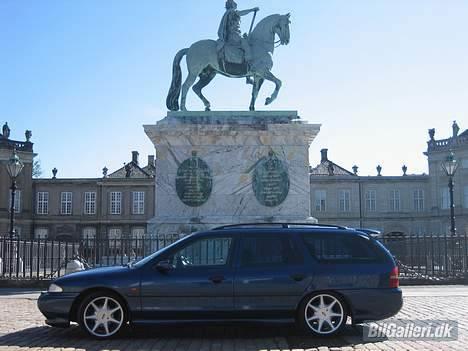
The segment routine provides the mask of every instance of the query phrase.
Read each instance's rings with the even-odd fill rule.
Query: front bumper
[[[70,323],[71,317],[70,315],[74,301],[79,294],[77,293],[53,293],[43,292],[40,296],[37,303],[38,307],[41,312],[46,318],[46,324],[57,327],[68,327]]]

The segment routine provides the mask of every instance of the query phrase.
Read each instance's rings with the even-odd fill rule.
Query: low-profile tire
[[[120,297],[108,292],[104,291],[90,294],[83,299],[78,310],[78,322],[81,328],[90,336],[97,339],[106,339],[117,336],[126,326],[128,320],[125,305]]]
[[[313,294],[307,297],[300,304],[298,312],[298,323],[302,330],[308,334],[316,336],[326,337],[333,336],[341,332],[344,328],[346,324],[348,314],[346,305],[341,297],[335,294],[327,292]]]

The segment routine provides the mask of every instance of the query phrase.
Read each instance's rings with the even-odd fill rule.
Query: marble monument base
[[[309,147],[320,130],[320,125],[301,123],[296,111],[263,111],[259,112],[169,112],[168,116],[154,125],[144,125],[145,132],[154,144],[156,151],[156,197],[155,216],[148,226],[148,233],[186,233],[228,224],[262,222],[316,222],[310,215]]]

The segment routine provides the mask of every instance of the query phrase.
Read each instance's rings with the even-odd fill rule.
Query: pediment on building
[[[320,164],[316,167],[311,169],[310,174],[312,176],[355,176],[353,173],[338,165],[331,161],[327,160],[320,162]]]

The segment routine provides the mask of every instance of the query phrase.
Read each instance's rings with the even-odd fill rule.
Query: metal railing
[[[89,267],[97,267],[122,265],[134,260],[139,260],[179,240],[184,235],[174,234],[169,235],[143,236],[136,238],[103,239],[85,238],[79,242],[69,242],[39,239],[31,241],[31,240],[12,239],[5,237],[0,239],[0,279],[19,280],[25,279],[30,280],[48,280],[64,275],[67,271],[67,266],[77,257],[86,262]]]
[[[440,280],[468,279],[468,238],[466,233],[457,236],[445,235],[433,235],[413,236],[379,239],[390,251],[395,257],[400,268],[400,276],[403,280],[404,278],[433,281]]]
[[[0,238],[0,279],[19,280],[48,280],[64,275],[67,271],[67,266],[77,255],[91,267],[97,267],[123,265],[131,261],[141,259],[173,243],[185,235],[169,234],[167,235],[147,235],[136,238],[107,239],[85,238],[79,242],[68,242],[38,239],[33,241],[16,239]],[[441,235],[410,236],[391,238],[386,237],[379,239],[397,259],[402,279],[413,279],[430,281],[457,280],[468,280],[468,239],[467,234],[457,236]],[[216,260],[218,256],[222,257],[226,247],[224,243],[210,247],[196,249],[208,260]],[[194,253],[190,253],[193,258],[197,257]]]

